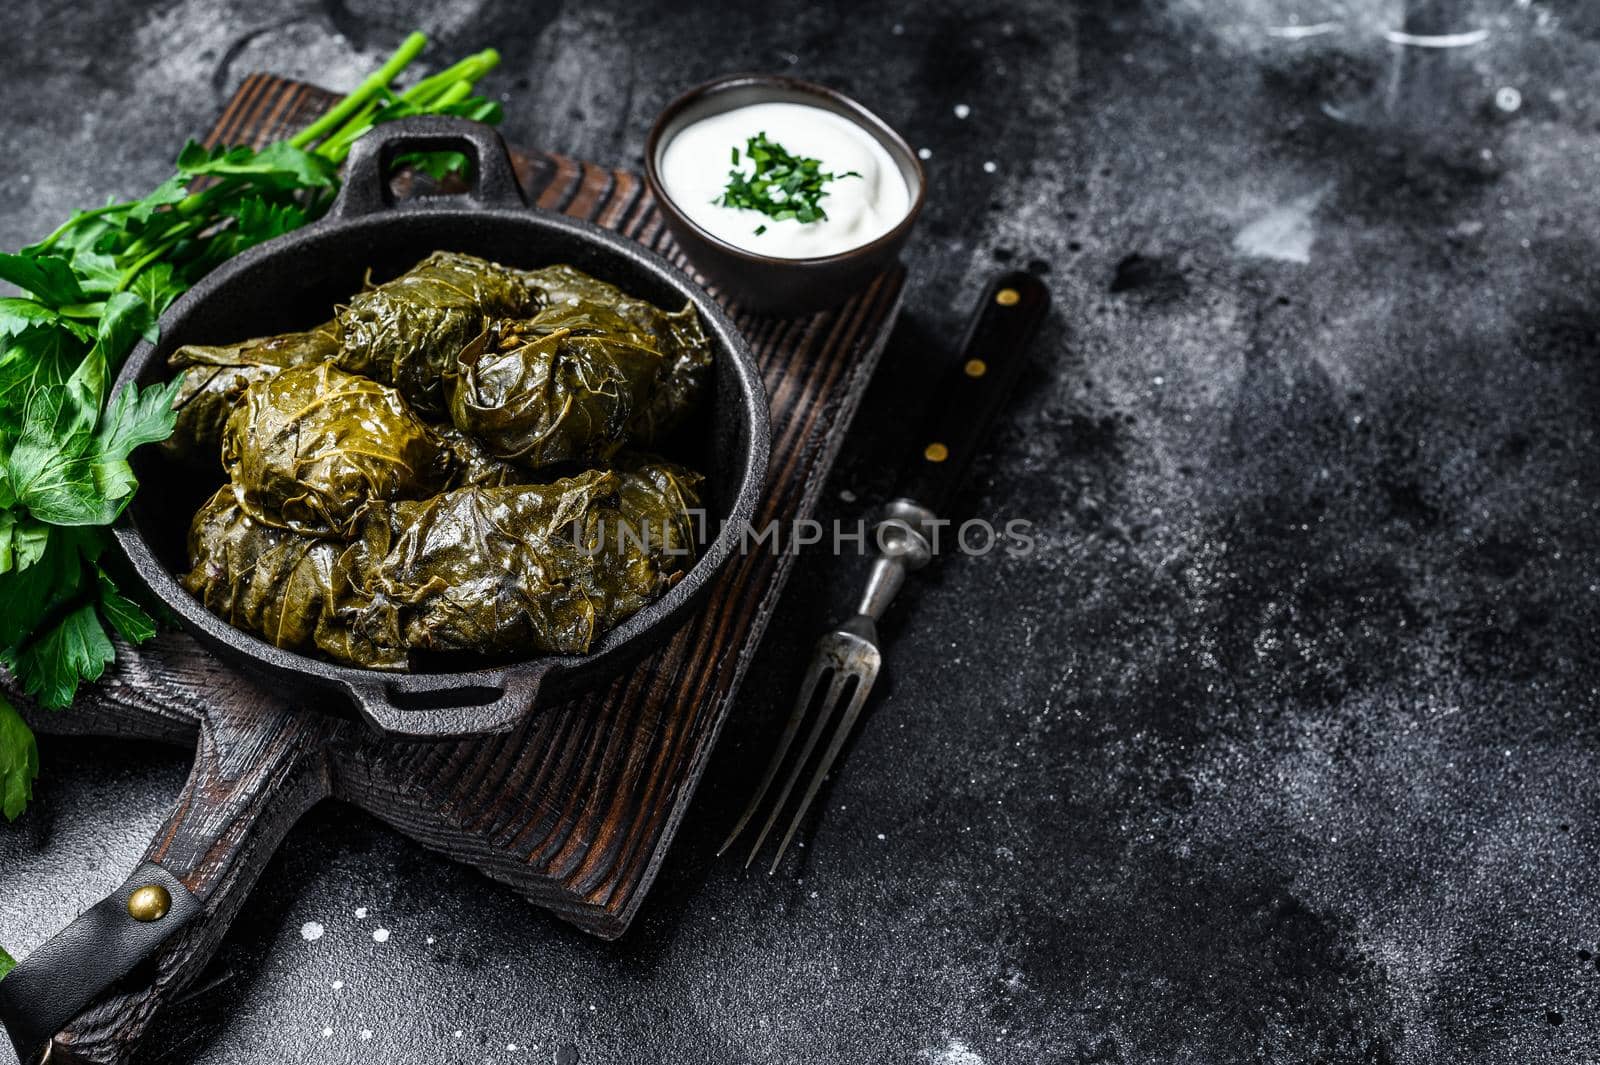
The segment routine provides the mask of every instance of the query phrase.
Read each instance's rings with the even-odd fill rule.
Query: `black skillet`
[[[599,639],[589,653],[435,672],[388,673],[340,665],[277,648],[220,620],[185,591],[174,576],[185,568],[187,519],[216,485],[175,469],[156,449],[141,449],[132,462],[142,488],[115,534],[140,581],[208,648],[245,671],[297,694],[342,693],[373,726],[392,734],[435,737],[507,730],[535,705],[608,680],[669,637],[730,557],[756,506],[768,462],[768,406],[757,368],[746,345],[724,313],[700,287],[660,257],[596,225],[527,207],[502,140],[491,128],[461,119],[426,117],[386,124],[358,141],[349,159],[344,187],[325,220],[245,252],[210,274],[164,315],[157,344],[141,343],[125,363],[115,388],[170,379],[167,356],[184,343],[217,344],[311,326],[361,287],[368,274],[377,282],[396,276],[436,250],[460,250],[522,269],[565,262],[665,308],[695,305],[714,349],[713,384],[702,439],[692,442],[694,454],[676,455],[707,474],[709,541],[691,571],[669,592]],[[465,194],[394,200],[386,177],[394,159],[404,151],[464,151],[473,162],[474,184]]]

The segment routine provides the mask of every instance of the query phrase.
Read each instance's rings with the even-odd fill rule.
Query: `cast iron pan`
[[[458,671],[390,673],[339,665],[281,649],[221,621],[184,590],[174,574],[185,570],[188,518],[223,479],[197,478],[150,447],[135,453],[133,465],[142,487],[115,534],[140,581],[204,646],[253,675],[312,698],[334,691],[333,708],[352,704],[367,721],[387,733],[433,737],[506,731],[536,704],[609,679],[669,637],[734,552],[742,528],[753,516],[768,461],[768,407],[758,371],[746,344],[718,306],[688,277],[641,246],[588,223],[526,207],[502,139],[488,127],[461,119],[424,117],[387,124],[358,141],[347,163],[346,183],[325,220],[246,252],[215,270],[163,315],[158,343],[141,343],[124,366],[114,387],[169,380],[168,354],[186,343],[217,344],[313,326],[360,289],[367,275],[380,282],[399,275],[435,250],[463,251],[522,269],[565,262],[665,308],[695,305],[715,352],[709,418],[698,422],[700,437],[672,454],[707,474],[708,542],[693,569],[669,592],[599,639],[589,654],[543,657],[489,667],[475,662]],[[400,152],[463,151],[473,161],[474,187],[464,194],[394,200],[387,181],[390,164]]]

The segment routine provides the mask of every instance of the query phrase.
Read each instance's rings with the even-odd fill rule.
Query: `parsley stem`
[[[436,94],[441,95],[449,90],[458,82],[475,83],[497,66],[500,60],[499,52],[491,48],[472,55],[435,74],[421,79],[399,95],[402,99],[420,106],[437,105]]]
[[[118,202],[107,204],[98,208],[77,212],[45,238],[33,246],[33,252],[41,253],[49,250],[65,235],[81,223],[116,212],[129,210],[131,204]]]
[[[115,291],[119,292],[126,291],[145,268],[167,255],[184,239],[206,228],[211,222],[207,219],[196,219],[173,227],[165,232],[164,238],[119,275],[119,281]]]
[[[427,42],[426,36],[418,31],[409,35],[386,63],[366,79],[353,91],[317,120],[289,140],[294,147],[306,148],[339,128],[384,88],[420,54]]]

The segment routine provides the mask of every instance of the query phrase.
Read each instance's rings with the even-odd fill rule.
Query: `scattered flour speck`
[[[458,1039],[464,1036],[463,1030],[458,1030],[453,1031],[453,1037]]]
[[[359,920],[364,920],[368,915],[368,908],[363,906],[364,907],[357,907],[354,912],[354,916]]]
[[[924,147],[917,150],[918,159],[927,160],[932,157],[932,151],[928,148]]]
[[[378,928],[373,931],[372,937],[375,942],[382,943],[386,942],[389,938],[390,934],[389,930],[385,928]]]
[[[433,936],[427,936],[426,939],[426,944],[431,945],[436,944],[436,938]]]
[[[359,1039],[365,1041],[372,1039],[374,1033],[369,1029],[362,1029],[359,1034]]]
[[[335,979],[331,984],[332,989],[339,990],[344,987],[344,982],[339,979]]]
[[[943,1050],[924,1050],[920,1056],[934,1065],[984,1065],[984,1059],[970,1048],[964,1041],[951,1037]]]
[[[990,160],[982,163],[982,168],[985,173],[994,174],[998,168],[996,161]]]
[[[953,110],[955,115],[959,119],[964,119],[968,118],[971,112],[970,106],[964,103],[959,103],[954,106]]]
[[[328,1038],[332,1036],[334,1030],[330,1027],[324,1027],[321,1032],[322,1038]]]
[[[301,926],[300,933],[303,939],[309,942],[318,940],[325,934],[325,928],[321,923],[314,921],[308,921]]]

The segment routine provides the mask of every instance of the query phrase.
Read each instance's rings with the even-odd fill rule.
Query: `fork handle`
[[[928,509],[910,500],[902,498],[891,502],[875,531],[879,550],[856,614],[879,622],[898,593],[908,573],[922,568],[932,559],[933,547],[927,531],[936,516]]]
[[[1018,271],[1002,274],[989,284],[971,321],[957,361],[933,401],[930,420],[903,472],[901,495],[942,516],[948,511],[965,473],[1026,364],[1028,346],[1049,308],[1049,292],[1036,276]]]

